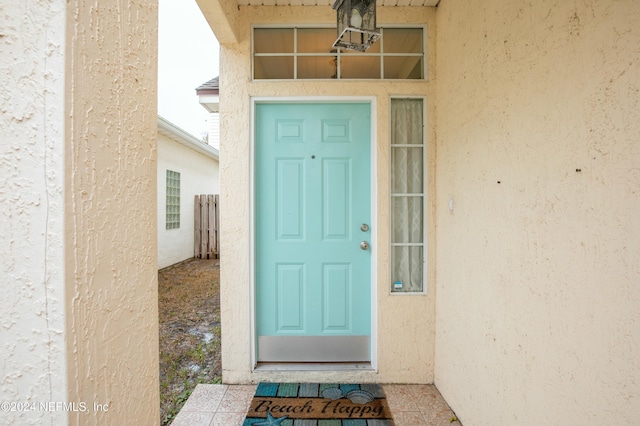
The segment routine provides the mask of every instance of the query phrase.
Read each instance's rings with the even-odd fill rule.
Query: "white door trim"
[[[377,218],[377,150],[377,98],[372,96],[335,97],[328,96],[320,96],[316,97],[251,97],[250,126],[250,231],[250,299],[249,303],[250,309],[250,347],[251,361],[250,370],[255,372],[257,365],[257,346],[256,341],[257,337],[255,323],[255,287],[256,283],[255,276],[256,271],[255,264],[255,189],[254,185],[255,173],[255,108],[257,103],[321,103],[325,102],[338,103],[345,103],[354,102],[369,103],[370,107],[371,145],[370,153],[371,169],[371,231],[371,238],[371,369],[378,371],[378,332],[377,325],[378,313],[377,244],[378,223]],[[327,371],[326,364],[321,369]],[[336,370],[343,370],[343,368],[336,368]]]

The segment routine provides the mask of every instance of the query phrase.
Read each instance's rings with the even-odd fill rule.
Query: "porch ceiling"
[[[332,6],[335,0],[238,0],[237,3],[240,6],[321,6]],[[430,7],[436,6],[440,0],[377,0],[377,6],[386,7],[401,6],[399,7],[412,6],[419,7],[432,6]]]
[[[195,0],[221,45],[237,43],[239,31],[237,27],[237,17],[240,6],[324,6],[331,7],[336,0]],[[379,7],[433,7],[437,6],[440,0],[376,0]]]

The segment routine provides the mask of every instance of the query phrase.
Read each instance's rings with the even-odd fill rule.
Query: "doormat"
[[[326,384],[294,383],[260,383],[257,389],[243,424],[243,426],[266,426],[270,425],[291,426],[395,426],[391,415],[382,386],[377,384]]]

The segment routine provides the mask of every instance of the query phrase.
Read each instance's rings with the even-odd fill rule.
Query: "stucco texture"
[[[4,2],[0,7],[0,73],[2,82],[0,92],[0,203],[2,210],[0,217],[0,286],[4,300],[0,305],[0,402],[53,401],[66,401],[66,367],[63,248],[63,205],[64,165],[63,161],[65,2],[61,0],[38,4],[26,2]],[[40,412],[6,411],[0,412],[0,424],[64,424],[68,420],[65,412]]]
[[[220,106],[221,118],[221,205],[234,207],[221,209],[221,295],[223,379],[225,383],[255,382],[259,380],[356,380],[382,382],[429,383],[433,380],[435,300],[434,284],[435,278],[435,251],[430,251],[427,260],[429,270],[426,295],[396,296],[389,293],[391,279],[389,269],[389,124],[390,96],[425,96],[429,116],[434,108],[430,95],[434,94],[432,67],[429,68],[429,80],[409,82],[369,81],[251,81],[250,24],[334,24],[335,16],[330,7],[279,7],[242,7],[232,19],[238,29],[240,42],[221,46]],[[377,209],[375,213],[376,274],[377,338],[377,372],[304,373],[252,371],[251,358],[252,214],[251,171],[252,139],[250,126],[252,97],[310,97],[314,96],[347,97],[352,96],[373,97],[374,116],[375,184],[377,188]],[[379,8],[378,24],[409,23],[427,25],[429,61],[435,60],[435,25],[434,8]],[[428,119],[427,130],[428,156],[431,162],[435,158],[434,129]],[[433,188],[433,166],[429,165],[429,193]],[[430,235],[435,235],[433,221],[429,219]],[[432,212],[433,204],[429,203],[428,211]]]
[[[435,383],[465,426],[493,424],[541,425],[546,424],[640,424],[640,288],[637,281],[640,274],[640,107],[640,4],[636,1],[541,1],[532,3],[497,0],[478,2],[441,1],[438,8],[437,73],[437,326]]]
[[[159,422],[158,341],[156,197],[156,172],[157,111],[156,104],[157,67],[157,2],[152,0],[136,2],[109,0],[92,3],[73,1],[67,3],[66,138],[66,184],[65,205],[66,247],[67,361],[70,401],[83,401],[108,405],[108,411],[70,412],[70,424],[154,424]]]
[[[0,62],[4,81],[0,93],[0,198],[3,218],[0,222],[0,262],[4,302],[0,306],[0,391],[2,407],[1,424],[155,424],[159,422],[157,275],[156,262],[156,124],[157,4],[153,1],[136,2],[106,1],[94,4],[52,0],[39,2],[4,2],[0,7]]]

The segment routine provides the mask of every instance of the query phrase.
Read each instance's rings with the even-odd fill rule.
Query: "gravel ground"
[[[221,383],[219,280],[219,259],[199,259],[193,258],[158,271],[159,291],[160,365],[160,400],[162,425],[169,425],[198,383]]]

